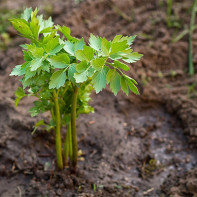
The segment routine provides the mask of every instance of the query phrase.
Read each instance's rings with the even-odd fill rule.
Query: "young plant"
[[[129,71],[129,67],[126,63],[133,63],[140,59],[142,55],[132,50],[131,46],[136,36],[126,36],[118,35],[111,41],[91,34],[89,40],[89,44],[85,43],[83,38],[79,39],[72,36],[69,28],[64,26],[53,25],[51,18],[44,20],[42,15],[37,16],[38,9],[33,10],[29,8],[24,11],[20,18],[10,19],[11,23],[20,35],[30,40],[30,44],[26,44],[22,45],[25,60],[24,64],[16,66],[13,70],[10,75],[21,76],[21,81],[23,88],[19,87],[15,93],[16,97],[16,106],[24,96],[35,96],[38,100],[34,102],[34,106],[29,110],[32,116],[35,116],[46,111],[50,111],[51,115],[51,119],[48,124],[41,120],[35,125],[34,132],[40,125],[44,126],[47,130],[55,129],[55,135],[57,166],[60,171],[69,163],[71,170],[76,171],[78,151],[77,144],[76,119],[79,114],[93,112],[93,108],[87,104],[90,99],[90,95],[93,88],[98,94],[108,83],[115,96],[120,89],[128,95],[130,89],[133,93],[138,94],[137,83],[134,79],[126,75],[124,71]],[[67,125],[67,130],[63,146],[62,139],[61,128]]]

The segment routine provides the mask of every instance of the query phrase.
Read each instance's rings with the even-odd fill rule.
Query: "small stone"
[[[61,189],[57,189],[56,194],[60,196],[62,196],[62,190]]]

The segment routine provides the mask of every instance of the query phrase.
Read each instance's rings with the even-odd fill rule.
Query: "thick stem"
[[[69,126],[68,138],[69,140],[69,157],[71,161],[72,159],[73,151],[72,142],[72,138],[71,127],[71,123],[70,121],[68,126]]]
[[[55,114],[56,126],[55,135],[56,149],[57,165],[58,169],[61,170],[63,169],[62,151],[61,148],[62,150],[61,139],[61,122],[59,106],[58,99],[58,95],[55,89],[53,92],[55,107]]]
[[[69,122],[68,125],[66,134],[65,138],[64,147],[64,154],[65,166],[68,166],[68,157],[71,162],[72,158],[72,145],[71,130],[71,122]]]
[[[74,89],[72,101],[71,114],[71,123],[72,139],[72,145],[73,149],[72,158],[72,171],[75,172],[76,172],[77,162],[78,153],[77,140],[76,123],[76,109],[77,103],[78,87],[76,86],[75,85]]]
[[[69,127],[68,125],[67,131],[65,136],[64,149],[64,164],[67,168],[68,165],[68,161],[69,149],[69,136],[68,135],[69,131]]]

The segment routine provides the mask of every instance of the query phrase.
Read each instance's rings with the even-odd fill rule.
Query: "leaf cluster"
[[[72,36],[69,28],[65,26],[54,25],[51,18],[44,19],[42,15],[37,15],[38,9],[32,10],[31,8],[27,8],[20,18],[9,19],[11,23],[21,36],[29,39],[32,43],[22,45],[25,62],[21,65],[16,65],[10,75],[21,76],[21,81],[23,88],[19,88],[16,92],[16,106],[23,96],[34,96],[39,99],[34,102],[34,106],[30,110],[31,115],[35,116],[46,111],[50,111],[52,115],[52,119],[50,123],[50,128],[55,125],[53,116],[54,112],[54,108],[53,91],[56,90],[58,94],[60,109],[61,113],[62,125],[69,121],[70,117],[70,112],[73,88],[75,86],[79,87],[77,114],[93,112],[93,108],[88,105],[90,98],[90,94],[93,88],[98,93],[109,84],[112,91],[116,96],[120,89],[128,95],[130,89],[134,94],[139,94],[137,87],[137,82],[133,79],[125,74],[131,68],[126,64],[136,62],[143,56],[132,50],[131,46],[136,36],[125,36],[119,35],[115,36],[113,40],[109,41],[105,38],[92,35],[91,33],[88,44],[86,44],[83,38],[79,39]],[[23,90],[27,88],[26,92]]]

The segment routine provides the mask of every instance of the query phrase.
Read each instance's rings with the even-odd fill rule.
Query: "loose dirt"
[[[17,109],[14,106],[14,92],[19,85],[18,78],[8,77],[14,65],[24,62],[20,46],[25,40],[17,36],[13,29],[9,27],[8,32],[12,40],[6,50],[0,52],[0,176],[0,196],[4,197],[19,196],[69,196],[112,196],[116,197],[141,196],[159,197],[164,196],[195,196],[197,192],[197,155],[196,151],[197,131],[197,98],[196,94],[197,88],[196,75],[190,78],[187,74],[187,58],[188,50],[187,37],[176,43],[171,43],[172,37],[177,30],[166,26],[166,5],[152,0],[147,1],[127,0],[118,1],[114,0],[108,1],[98,0],[84,1],[77,5],[72,1],[32,1],[18,0],[14,1],[7,0],[0,3],[1,9],[17,9],[27,6],[41,7],[41,11],[47,15],[51,15],[56,23],[71,27],[74,36],[80,37],[84,36],[86,42],[90,32],[111,39],[115,34],[132,35],[138,35],[133,49],[145,54],[140,62],[132,65],[130,75],[138,80],[141,96],[130,95],[126,97],[121,93],[116,97],[107,89],[97,95],[93,92],[91,105],[95,108],[95,114],[81,115],[77,122],[79,148],[83,153],[79,160],[77,175],[69,174],[69,170],[65,169],[63,173],[56,171],[55,166],[54,134],[39,130],[35,135],[31,135],[34,124],[39,118],[31,118],[27,112],[32,103],[33,99],[29,98],[22,101]],[[183,24],[189,24],[189,16],[186,11],[191,6],[192,1],[177,0],[173,12],[180,17]],[[197,34],[194,33],[194,52],[197,47]],[[194,61],[196,73],[197,58],[195,53]],[[47,121],[48,113],[41,116]]]

